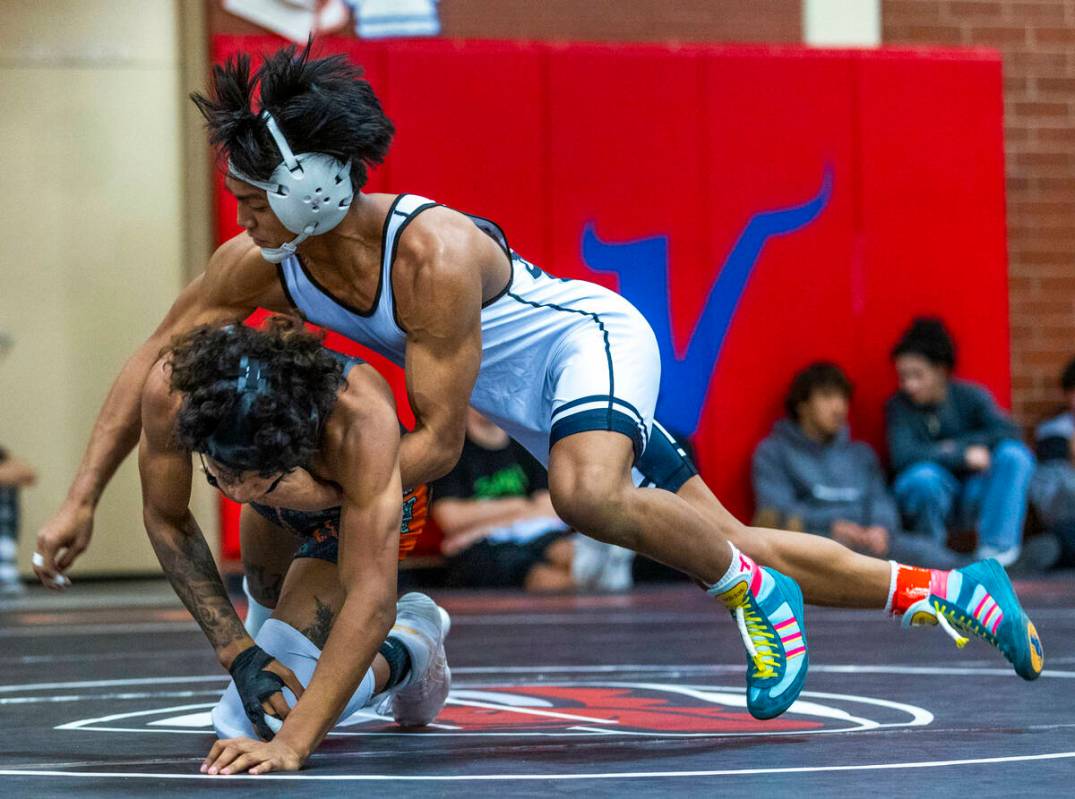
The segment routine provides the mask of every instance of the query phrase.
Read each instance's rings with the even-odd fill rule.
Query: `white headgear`
[[[261,115],[283,159],[270,176],[269,181],[260,181],[242,173],[229,161],[228,167],[231,177],[265,190],[270,207],[283,225],[298,237],[277,248],[261,248],[262,256],[271,263],[279,263],[296,251],[299,244],[310,236],[322,234],[332,229],[343,220],[353,200],[354,190],[350,176],[351,162],[343,163],[329,155],[321,153],[294,154],[271,114],[266,109]]]

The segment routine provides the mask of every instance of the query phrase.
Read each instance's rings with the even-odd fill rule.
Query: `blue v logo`
[[[713,371],[736,310],[763,247],[770,237],[797,231],[814,221],[825,208],[831,196],[833,179],[832,167],[826,167],[818,193],[805,203],[785,208],[759,212],[750,218],[727,258],[711,290],[682,358],[677,357],[673,346],[668,285],[668,236],[659,236],[631,242],[611,243],[599,241],[592,222],[583,230],[582,259],[594,271],[616,273],[619,277],[620,293],[644,315],[654,330],[660,349],[662,364],[661,388],[656,415],[668,427],[688,435],[697,429]]]

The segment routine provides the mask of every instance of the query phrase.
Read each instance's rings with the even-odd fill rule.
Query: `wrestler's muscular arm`
[[[38,532],[37,551],[44,557],[44,565],[34,570],[45,585],[56,588],[52,578],[66,570],[87,547],[91,538],[94,512],[100,496],[119,465],[138,441],[141,422],[141,394],[148,372],[159,356],[161,350],[173,337],[198,325],[227,319],[241,320],[260,304],[271,301],[273,291],[279,291],[273,267],[263,260],[247,236],[240,235],[220,247],[213,255],[205,273],[194,280],[183,290],[160,325],[128,360],[115,381],[99,413],[82,461],[63,504]]]
[[[405,370],[408,396],[417,421],[413,431],[403,436],[400,449],[400,466],[403,485],[412,486],[442,477],[456,464],[464,441],[466,411],[481,363],[482,260],[503,255],[496,250],[496,245],[463,216],[446,209],[433,209],[423,214],[402,236],[395,264],[393,285],[398,319],[407,336]]]
[[[362,371],[364,380],[350,380],[348,390],[340,396],[332,416],[343,419],[338,426],[328,425],[323,442],[323,460],[338,464],[336,478],[343,490],[339,544],[339,580],[346,595],[308,686],[271,742],[240,739],[217,741],[205,761],[206,767],[218,769],[227,774],[249,770],[253,773],[298,769],[335,723],[372,663],[395,620],[402,488],[399,473],[399,432],[394,400],[386,382],[369,367],[361,366],[351,373]]]
[[[164,572],[181,600],[208,638],[222,666],[229,668],[236,655],[254,645],[228,596],[210,549],[189,508],[192,472],[190,452],[175,447],[173,441],[174,421],[181,399],[171,392],[163,363],[157,362],[145,382],[141,407],[144,421],[139,446],[139,466],[143,498],[143,516],[145,527]],[[292,672],[276,660],[265,667],[276,673],[299,695],[302,687]],[[288,705],[278,692],[266,701],[281,718],[287,715]]]

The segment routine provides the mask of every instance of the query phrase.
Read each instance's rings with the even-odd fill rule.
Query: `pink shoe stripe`
[[[999,607],[994,603],[989,609],[981,623],[985,626],[988,627],[995,615],[999,614]]]
[[[991,633],[995,635],[1000,623],[1003,619],[1003,614],[1002,612],[997,615],[996,621],[995,619],[991,632]]]
[[[976,618],[980,618],[979,614],[983,607],[991,598],[988,593],[986,593],[972,614]]]
[[[947,598],[948,582],[949,571],[945,570],[932,569],[930,577],[930,593],[943,598]]]
[[[789,642],[797,640],[801,641],[802,637],[801,633],[797,632],[779,640],[786,645],[790,643]]]
[[[778,624],[774,625],[774,629],[778,630],[778,631],[790,625],[795,624],[796,621],[794,617],[792,617]]]
[[[754,565],[754,569],[750,585],[750,591],[756,598],[761,590],[763,577],[761,569]]]
[[[799,647],[791,651],[786,653],[786,659],[790,659],[797,656],[804,654],[806,650],[804,646],[803,647]]]

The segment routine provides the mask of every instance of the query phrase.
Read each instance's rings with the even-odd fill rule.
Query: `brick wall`
[[[1006,154],[1011,320],[1013,407],[1017,420],[1029,426],[1054,409],[1059,400],[1058,375],[1066,361],[1075,354],[1075,0],[883,0],[883,42],[887,45],[916,44],[977,45],[1000,49],[1004,62]]]

